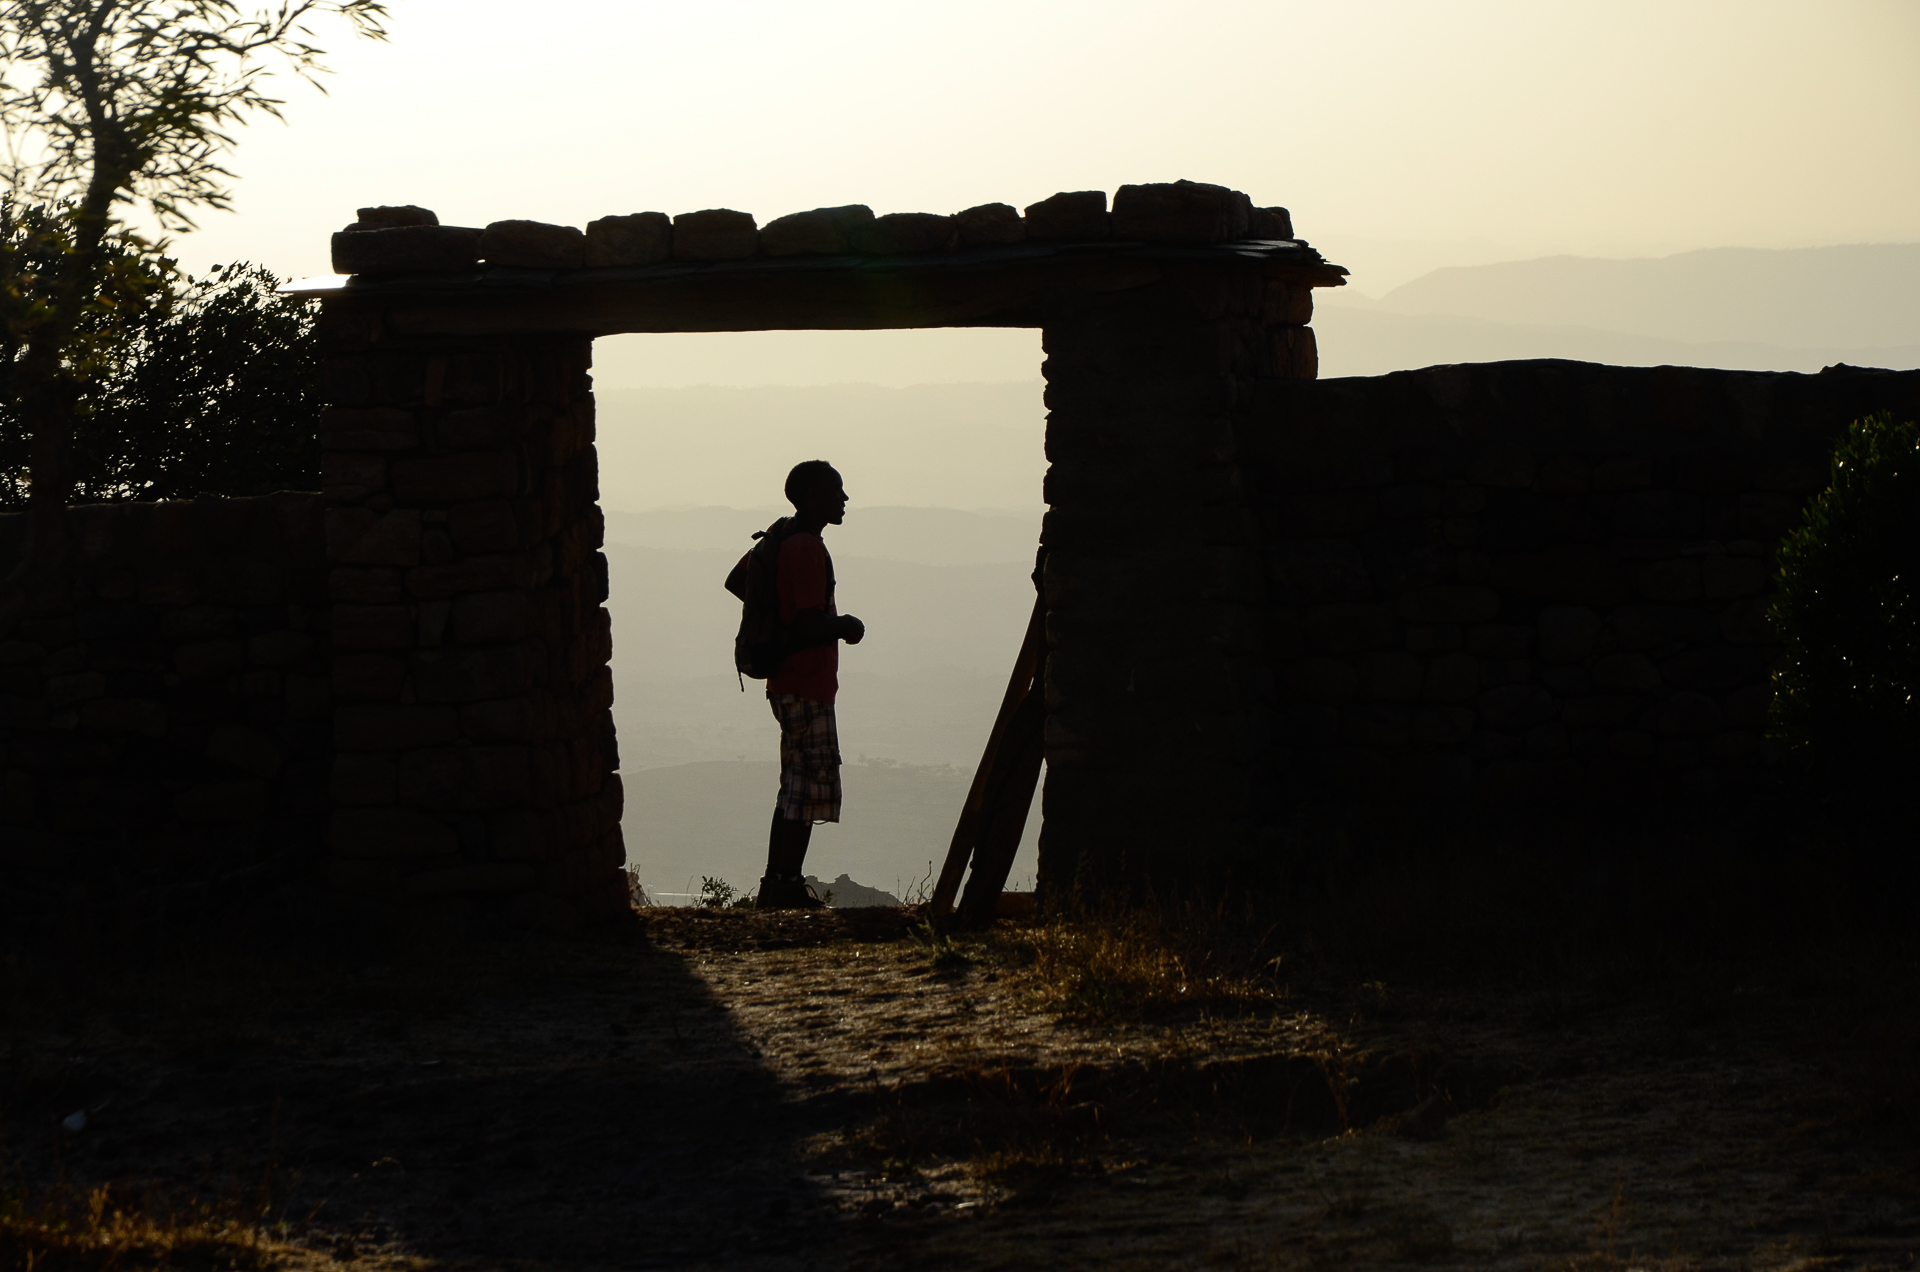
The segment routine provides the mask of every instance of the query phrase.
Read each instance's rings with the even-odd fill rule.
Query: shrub
[[[1920,747],[1920,550],[1920,426],[1881,413],[1853,423],[1832,456],[1830,485],[1807,506],[1803,521],[1778,552],[1778,591],[1770,615],[1785,647],[1784,665],[1774,674],[1773,737],[1806,764],[1830,794],[1879,805],[1911,783],[1911,767]]]

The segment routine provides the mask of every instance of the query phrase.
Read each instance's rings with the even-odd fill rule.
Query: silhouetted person
[[[777,575],[780,615],[793,648],[768,680],[767,696],[781,729],[781,785],[771,826],[767,869],[758,890],[760,908],[818,908],[822,903],[807,891],[801,871],[814,823],[839,821],[842,794],[836,717],[838,641],[857,645],[865,633],[861,620],[835,612],[833,567],[821,534],[825,526],[842,524],[848,499],[841,475],[823,460],[796,464],[785,482],[785,495],[796,509],[779,546]]]

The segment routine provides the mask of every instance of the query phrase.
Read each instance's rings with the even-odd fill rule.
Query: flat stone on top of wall
[[[357,209],[357,220],[355,224],[347,227],[348,232],[362,231],[374,229],[424,225],[431,226],[440,224],[434,211],[413,205],[390,206],[368,207]]]
[[[603,217],[590,222],[585,230],[585,265],[590,268],[647,266],[665,261],[671,257],[672,221],[665,213],[642,212],[633,214]]]
[[[1255,240],[1293,241],[1293,229],[1289,211],[1286,207],[1268,207],[1264,208],[1253,208],[1250,214],[1247,236]]]
[[[1172,242],[1205,243],[1234,241],[1248,237],[1252,206],[1246,194],[1220,186],[1183,180],[1178,182],[1121,186],[1114,196],[1111,219],[1114,238]]]
[[[491,265],[549,269],[576,269],[585,264],[585,236],[578,228],[524,220],[509,219],[490,223],[483,232],[479,246],[480,255]]]
[[[1023,242],[1026,236],[1026,226],[1018,211],[1010,205],[998,202],[974,206],[959,213],[954,217],[957,245],[961,247],[996,246]]]
[[[673,219],[673,259],[694,261],[717,261],[749,258],[754,255],[758,246],[758,233],[753,215],[729,209],[708,209],[676,215]]]
[[[879,255],[904,254],[942,250],[952,242],[954,235],[954,219],[948,216],[923,213],[893,213],[878,218],[867,224],[854,228],[849,237],[851,245],[856,252]]]
[[[389,228],[359,229],[335,233],[331,240],[332,266],[336,273],[456,272],[473,268],[479,260],[482,230],[472,228],[435,225],[402,225]]]
[[[812,255],[842,255],[850,250],[849,234],[874,220],[874,214],[866,204],[819,208],[787,215],[770,222],[760,230],[760,248],[766,256]]]
[[[1040,241],[1086,241],[1103,240],[1111,236],[1105,191],[1059,192],[1025,209],[1026,234],[1029,239]]]

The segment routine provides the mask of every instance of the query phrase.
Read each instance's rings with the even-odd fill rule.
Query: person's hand
[[[856,645],[863,639],[865,630],[864,624],[858,618],[849,615],[840,617],[839,622],[840,626],[839,635],[848,645]]]

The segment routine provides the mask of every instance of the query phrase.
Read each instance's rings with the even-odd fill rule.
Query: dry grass
[[[109,1185],[85,1189],[58,1187],[36,1191],[17,1186],[0,1193],[0,1272],[102,1272],[117,1268],[258,1269],[278,1264],[289,1249],[270,1239],[256,1206],[196,1204],[179,1208],[163,1205],[150,1196],[126,1198]]]
[[[1281,961],[1271,946],[1271,927],[1263,927],[1252,909],[1227,903],[1194,901],[1180,904],[1149,903],[1077,913],[1044,925],[999,929],[992,940],[997,956],[1024,971],[1032,993],[1043,1007],[1063,1016],[1089,1021],[1126,1019],[1210,1006],[1270,1006],[1286,996],[1276,976]]]

